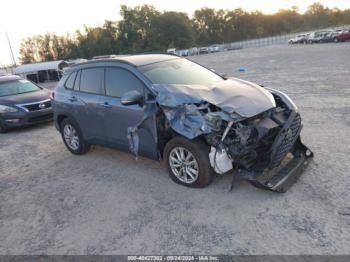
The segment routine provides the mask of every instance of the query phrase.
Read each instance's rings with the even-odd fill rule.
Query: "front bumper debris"
[[[313,158],[313,152],[308,148],[301,142],[301,141],[299,136],[291,152],[285,158],[282,162],[282,164],[274,168],[266,168],[263,170],[256,169],[251,171],[243,170],[239,170],[234,176],[232,182],[232,186],[236,179],[244,179],[249,181],[252,185],[261,189],[269,190],[274,192],[283,193],[285,192],[297,181]]]

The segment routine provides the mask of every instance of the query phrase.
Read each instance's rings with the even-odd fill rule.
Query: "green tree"
[[[120,14],[123,18],[118,24],[118,32],[119,36],[118,39],[123,53],[134,53],[147,51],[152,49],[150,36],[151,28],[151,22],[154,17],[159,15],[159,13],[153,6],[149,5],[138,6],[134,8],[130,8],[124,5],[122,5],[120,9]]]
[[[35,43],[33,40],[33,38],[27,38],[21,42],[20,51],[19,49],[20,58],[20,62],[23,64],[32,63],[36,62],[36,52]]]
[[[195,11],[192,21],[193,25],[196,35],[196,42],[200,44],[209,44],[220,43],[224,41],[225,37],[225,30],[227,23],[224,10],[217,10],[210,8],[204,8]]]
[[[172,12],[165,12],[157,16],[154,16],[151,22],[151,30],[150,34],[151,42],[150,51],[163,51],[169,48],[175,47],[180,49],[187,48],[194,44],[193,30],[192,32],[191,22],[188,17],[186,13]]]
[[[186,13],[176,12],[160,12],[150,5],[139,6],[132,8],[122,5],[120,11],[122,19],[118,22],[106,21],[102,26],[86,27],[72,35],[59,36],[53,33],[47,33],[43,35],[34,36],[23,40],[20,49],[20,59],[22,63],[29,63],[62,59],[89,58],[97,55],[139,53],[155,51],[163,51],[171,47],[182,49],[191,47],[195,45],[207,45],[216,43],[229,42],[296,32],[311,30],[350,23],[350,9],[343,10],[326,8],[321,3],[316,2],[310,5],[305,13],[301,14],[296,6],[286,9],[281,9],[276,13],[267,15],[258,11],[248,12],[240,8],[229,10],[203,8],[195,11],[191,20]]]
[[[94,56],[101,55],[115,54],[119,53],[119,50],[117,40],[117,30],[116,23],[110,21],[106,21],[102,27],[85,27],[83,32],[77,31],[76,36],[78,44],[78,56],[86,58],[90,58]]]

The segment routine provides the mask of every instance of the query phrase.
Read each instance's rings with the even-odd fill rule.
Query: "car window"
[[[142,82],[132,73],[127,70],[119,68],[115,68],[109,67],[111,68],[106,68],[106,77],[105,81],[106,93],[109,96],[120,97],[125,93],[129,91],[136,90],[140,92],[142,95],[144,92],[144,86]]]
[[[77,73],[76,72],[72,72],[65,83],[65,87],[69,89],[73,89],[74,83],[76,76]]]
[[[79,73],[78,71],[77,75],[74,85],[74,90],[79,90],[80,78],[81,74],[81,70],[79,70]]]
[[[209,70],[201,66],[186,59],[172,59],[174,60],[164,61],[160,62],[146,65],[139,67],[139,70],[154,84],[196,85],[210,85],[216,82],[223,81],[223,78]]]
[[[0,83],[0,97],[15,95],[25,93],[33,92],[41,90],[39,87],[27,80],[22,79],[20,80],[10,81],[8,82]]]
[[[103,83],[104,69],[102,68],[91,68],[87,69],[83,69],[81,72],[80,83],[80,91],[97,94],[103,94]]]

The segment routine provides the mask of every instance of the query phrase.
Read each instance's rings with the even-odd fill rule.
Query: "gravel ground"
[[[242,181],[229,193],[230,176],[218,177],[210,187],[203,189],[188,189],[172,182],[161,164],[142,158],[136,162],[132,155],[96,146],[85,156],[74,156],[66,150],[59,135],[51,123],[14,131],[0,136],[0,254],[176,254],[183,253],[201,254],[205,253],[220,254],[350,254],[350,182],[349,177],[350,159],[350,138],[349,134],[350,118],[350,72],[346,57],[350,52],[350,43],[290,46],[273,46],[255,49],[248,49],[198,56],[193,59],[217,71],[279,89],[288,93],[299,106],[304,121],[303,140],[315,153],[314,161],[296,185],[285,194],[278,194],[257,189]],[[239,67],[246,67],[245,74],[238,71]]]

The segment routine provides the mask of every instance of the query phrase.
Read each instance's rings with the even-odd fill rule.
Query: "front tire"
[[[68,150],[72,153],[78,155],[80,155],[84,154],[89,151],[90,147],[90,145],[86,142],[85,142],[80,129],[78,125],[71,118],[67,118],[62,121],[61,126],[61,133],[63,141]]]
[[[199,188],[203,188],[209,185],[213,181],[214,171],[210,165],[209,156],[209,146],[199,139],[189,140],[179,136],[178,136],[171,139],[166,145],[164,151],[164,157],[168,173],[172,180],[177,183],[188,187]]]

